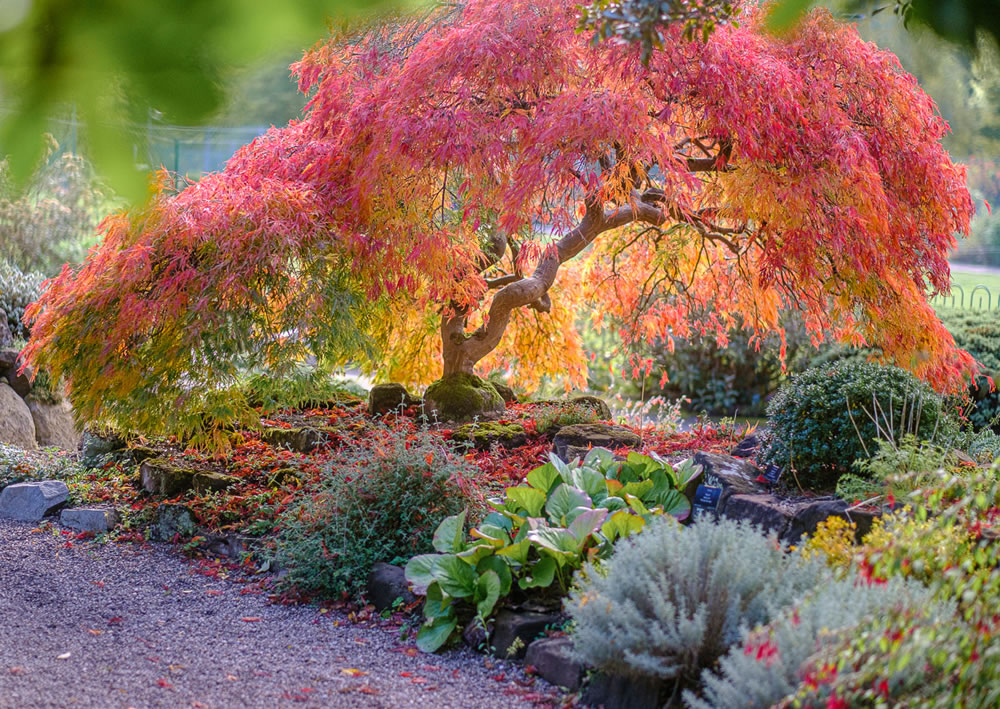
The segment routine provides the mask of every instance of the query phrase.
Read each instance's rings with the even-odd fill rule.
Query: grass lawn
[[[1000,304],[1000,275],[968,272],[960,270],[960,267],[952,267],[952,281],[954,286],[959,286],[964,292],[964,308],[987,309],[987,294],[981,287],[975,294],[973,299],[973,291],[980,285],[985,286],[989,292],[989,309],[996,309]],[[952,288],[956,307],[962,305],[962,292],[957,288]],[[946,298],[935,299],[934,304],[936,308],[946,307]]]

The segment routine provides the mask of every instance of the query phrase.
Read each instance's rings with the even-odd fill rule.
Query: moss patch
[[[426,390],[424,400],[424,414],[430,418],[436,416],[439,420],[466,421],[478,417],[487,416],[501,412],[505,407],[503,399],[492,384],[475,375],[464,373],[459,373],[445,377],[431,384]]]
[[[524,427],[517,423],[482,422],[465,424],[455,429],[452,434],[452,440],[461,443],[471,443],[477,450],[489,450],[495,443],[507,448],[514,448],[524,445],[527,439]]]

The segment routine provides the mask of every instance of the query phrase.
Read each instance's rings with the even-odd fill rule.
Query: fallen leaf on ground
[[[70,652],[66,652],[57,656],[57,659],[63,660],[68,659],[72,656]]]
[[[363,676],[368,674],[367,672],[354,668],[345,668],[340,670],[341,674],[352,676]]]
[[[244,622],[260,622],[263,620],[259,617],[241,617],[240,620]]]
[[[173,686],[169,681],[164,678],[161,678],[156,681],[156,685],[162,688],[170,688]]]

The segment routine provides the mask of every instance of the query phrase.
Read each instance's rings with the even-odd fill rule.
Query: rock
[[[229,558],[242,560],[244,554],[248,549],[250,537],[238,534],[218,535],[213,534],[208,536],[204,544],[205,548],[212,554]]]
[[[198,471],[180,468],[171,462],[163,458],[153,458],[145,461],[141,464],[139,470],[142,487],[149,493],[171,497],[184,493],[193,487],[193,479]]]
[[[602,420],[610,420],[612,417],[612,413],[607,403],[598,397],[587,395],[575,397],[569,400],[568,404],[590,409]]]
[[[0,310],[0,349],[9,347],[13,342],[13,336],[8,326],[6,314],[3,310]]]
[[[200,493],[211,491],[222,491],[239,482],[239,478],[235,476],[209,472],[195,474],[192,479],[192,485],[195,490]]]
[[[47,481],[19,483],[6,486],[0,494],[0,516],[22,521],[38,521],[55,508],[64,503],[68,497],[69,491],[65,482],[48,480]]]
[[[849,503],[843,500],[831,498],[801,503],[797,505],[789,525],[784,534],[785,541],[793,544],[798,542],[804,535],[813,535],[820,523],[832,516],[838,516],[856,524],[856,538],[859,540],[871,530],[874,519],[880,515],[878,509],[859,509],[848,512]]]
[[[795,511],[794,506],[784,502],[772,494],[759,494],[755,495],[741,494],[736,494],[729,497],[721,512],[725,516],[731,519],[743,520],[754,523],[766,533],[774,533],[783,539]]]
[[[658,709],[663,705],[659,700],[662,685],[660,681],[652,679],[635,679],[618,676],[611,676],[598,672],[591,680],[583,694],[581,700],[584,705],[609,709]]]
[[[517,611],[510,609],[504,609],[497,614],[490,642],[495,656],[501,658],[520,658],[524,656],[528,645],[536,639],[547,629],[562,622],[562,616],[556,613],[543,613],[531,611]]]
[[[25,367],[23,373],[19,371],[20,367],[16,365],[7,370],[6,377],[11,388],[22,398],[28,397],[32,389],[32,384],[33,370],[29,367]]]
[[[494,417],[505,411],[505,402],[492,384],[472,374],[460,373],[445,377],[431,384],[425,392],[423,404],[423,415],[430,420],[463,422]]]
[[[571,692],[576,691],[580,686],[584,671],[584,666],[574,658],[571,639],[567,636],[541,638],[534,641],[528,646],[525,657],[525,664],[533,667],[536,673],[551,684],[565,688]]]
[[[377,384],[369,391],[368,402],[368,411],[370,415],[381,415],[419,404],[420,400],[411,396],[403,385],[396,383]]]
[[[634,448],[640,445],[641,441],[640,437],[632,431],[622,426],[600,423],[576,424],[562,427],[553,438],[553,451],[561,458],[567,462],[581,455],[585,455],[588,449],[592,447],[603,447],[613,451],[622,448]]]
[[[314,428],[310,427],[294,428],[265,428],[261,433],[261,438],[264,442],[279,448],[283,448],[302,453],[308,453],[327,444],[331,437],[335,433],[334,429],[327,427]]]
[[[367,584],[367,599],[379,611],[391,608],[398,598],[402,598],[407,605],[416,601],[417,597],[409,588],[403,567],[382,562],[374,564],[369,574]]]
[[[0,376],[6,376],[6,372],[15,367],[19,357],[19,351],[15,349],[0,347]]]
[[[730,496],[737,494],[745,494],[754,495],[767,493],[765,486],[756,481],[761,472],[759,468],[748,460],[726,455],[697,452],[693,457],[693,462],[703,468],[700,484],[715,487],[721,487],[723,491],[719,501],[718,511],[722,513]]]
[[[193,513],[187,506],[175,503],[161,504],[157,509],[157,520],[150,528],[150,539],[154,541],[171,541],[178,535],[182,538],[189,538],[195,535],[197,529]]]
[[[756,433],[752,433],[744,438],[735,446],[731,452],[731,456],[738,458],[755,458],[761,446],[762,442],[760,435]]]
[[[488,621],[489,625],[485,627],[478,618],[474,617],[467,624],[463,630],[462,637],[467,646],[479,652],[488,652],[488,639],[492,625],[492,621]]]
[[[98,431],[86,427],[81,438],[80,448],[81,462],[85,467],[98,467],[102,465],[120,451],[126,448],[126,441],[122,437],[110,432]]]
[[[60,523],[64,526],[81,531],[97,534],[104,533],[114,528],[118,522],[118,514],[113,508],[71,508],[61,510]]]
[[[478,450],[489,450],[496,444],[508,449],[520,447],[527,443],[527,438],[523,425],[516,423],[505,424],[487,421],[487,422],[465,424],[458,427],[452,432],[452,440],[461,443],[470,443]]]
[[[152,448],[147,446],[135,445],[137,446],[129,446],[125,453],[132,462],[133,464],[137,465],[151,458],[158,456],[159,452]]]
[[[81,441],[81,435],[75,424],[71,407],[67,401],[63,401],[56,404],[43,404],[30,397],[26,402],[35,426],[35,434],[38,445],[43,447],[54,446],[69,451],[77,451]]]
[[[494,387],[506,404],[514,404],[518,403],[518,399],[513,389],[509,386],[505,384],[493,381],[492,383]]]
[[[0,443],[12,445],[25,450],[32,450],[37,449],[36,434],[35,426],[31,412],[22,398],[4,381],[0,379]]]

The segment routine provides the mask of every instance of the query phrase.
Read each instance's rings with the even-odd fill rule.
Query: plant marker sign
[[[769,464],[762,474],[757,477],[756,481],[762,483],[773,485],[777,483],[783,472],[783,468],[775,464]]]
[[[693,516],[697,518],[706,515],[715,515],[721,498],[722,488],[713,486],[699,485],[695,493],[693,504]]]

